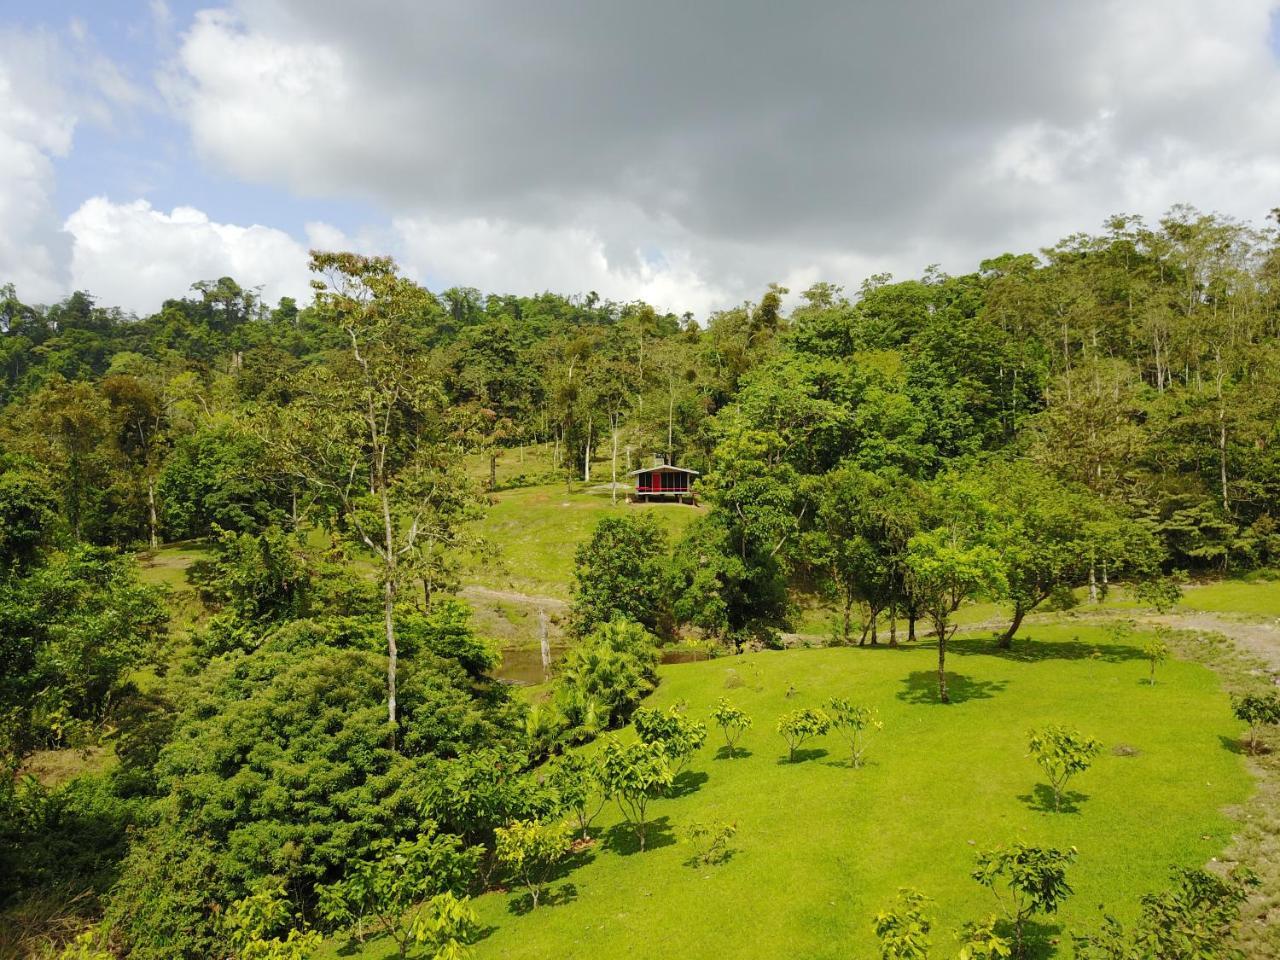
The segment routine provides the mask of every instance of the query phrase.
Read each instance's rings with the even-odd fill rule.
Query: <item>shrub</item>
[[[880,955],[883,960],[927,960],[930,945],[929,936],[932,926],[932,920],[924,914],[924,907],[929,901],[924,895],[910,888],[902,888],[896,901],[888,908],[878,913],[873,922],[873,929],[880,942]]]
[[[1266,695],[1251,694],[1232,699],[1235,717],[1250,725],[1248,747],[1252,753],[1258,750],[1260,729],[1264,727],[1280,725],[1280,694],[1273,693]]]
[[[1154,686],[1156,682],[1156,673],[1157,667],[1165,662],[1170,657],[1170,649],[1163,636],[1158,635],[1144,644],[1143,652],[1149,664],[1148,684]]]
[[[1140,917],[1130,931],[1114,916],[1104,915],[1102,929],[1095,934],[1072,936],[1077,960],[1127,960],[1134,957],[1168,960],[1191,958],[1198,960],[1236,960],[1242,955],[1231,946],[1231,933],[1242,905],[1259,881],[1251,872],[1238,870],[1222,877],[1199,869],[1175,868],[1172,874],[1173,884],[1167,891],[1143,896]]]
[[[883,725],[874,709],[866,706],[853,704],[845,698],[832,697],[829,703],[829,711],[832,729],[843,735],[850,745],[851,763],[855,768],[863,765],[867,744],[867,740],[871,732],[881,729]]]
[[[590,825],[601,810],[606,800],[600,781],[599,771],[595,762],[575,752],[562,757],[551,766],[546,783],[556,796],[561,810],[572,812],[584,840],[588,838]]]
[[[789,750],[789,761],[794,762],[799,748],[812,737],[826,734],[831,728],[831,719],[823,710],[814,708],[803,708],[784,715],[777,722],[776,730],[787,743]]]
[[[535,820],[515,820],[509,826],[496,829],[495,853],[497,858],[529,891],[533,907],[536,908],[555,868],[569,851],[571,844],[568,827],[564,824],[550,824]]]
[[[736,745],[744,732],[752,727],[752,719],[742,710],[732,705],[727,698],[720,698],[711,715],[713,720],[720,726],[725,739],[729,757],[734,758]]]
[[[1053,794],[1055,811],[1060,811],[1062,796],[1071,777],[1088,769],[1101,749],[1101,742],[1060,726],[1050,725],[1038,731],[1032,731],[1029,735],[1029,746],[1030,754],[1048,777]]]
[[[979,884],[993,891],[1006,921],[1013,930],[1014,955],[1020,957],[1025,955],[1025,924],[1036,913],[1053,914],[1072,891],[1066,880],[1066,867],[1076,859],[1075,847],[1064,850],[1034,846],[1019,842],[1012,845],[978,853],[976,868],[971,875]]]
[[[555,692],[555,701],[568,726],[567,735],[571,741],[581,742],[592,738],[601,730],[625,723],[641,699],[654,689],[658,657],[655,637],[639,625],[623,620],[614,620],[595,629],[568,653],[561,667],[561,676]]]
[[[664,713],[652,708],[642,708],[636,711],[633,720],[637,734],[643,742],[659,744],[666,754],[673,777],[678,775],[696,752],[706,741],[707,729],[705,724],[685,716],[682,707],[677,705],[670,708]]]
[[[607,796],[616,800],[624,817],[635,829],[641,851],[645,849],[647,808],[649,801],[665,794],[671,785],[673,778],[666,751],[657,743],[634,742],[624,747],[617,740],[609,739],[601,753],[600,779]]]
[[[692,864],[710,865],[722,862],[729,857],[729,842],[737,833],[737,824],[720,821],[708,822],[694,821],[685,827],[685,838],[694,850],[690,862]]]

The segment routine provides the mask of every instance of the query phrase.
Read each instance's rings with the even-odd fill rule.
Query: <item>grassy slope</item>
[[[479,528],[497,551],[498,561],[470,573],[466,581],[497,589],[568,599],[576,546],[588,538],[601,518],[630,511],[649,511],[658,517],[673,543],[704,509],[675,504],[632,505],[621,496],[615,506],[607,490],[590,490],[577,483],[570,494],[563,482],[501,491],[495,495],[495,501]]]
[[[951,663],[958,702],[946,707],[932,702],[934,652],[928,647],[900,651],[840,649],[793,651],[664,668],[656,706],[687,700],[694,715],[705,716],[717,697],[728,695],[756,718],[744,742],[750,757],[719,760],[714,735],[685,776],[690,793],[653,803],[654,849],[635,854],[611,804],[599,824],[608,838],[587,863],[563,878],[574,893],[568,901],[520,917],[517,894],[489,894],[477,903],[489,935],[476,947],[476,958],[607,958],[628,956],[841,958],[874,954],[869,919],[904,883],[934,896],[940,956],[951,954],[951,932],[961,920],[990,912],[990,895],[968,879],[975,849],[1016,838],[1081,848],[1071,876],[1076,893],[1060,919],[1068,927],[1093,926],[1098,902],[1127,916],[1140,894],[1161,885],[1169,863],[1201,864],[1223,848],[1232,829],[1221,808],[1244,799],[1251,785],[1243,765],[1228,744],[1239,732],[1214,674],[1190,663],[1170,662],[1154,689],[1139,682],[1146,669],[1136,650],[1111,646],[1100,630],[1037,626],[1019,658],[999,657],[980,642],[959,643]],[[773,723],[783,711],[820,703],[834,693],[876,705],[885,722],[865,769],[849,769],[839,739],[827,736],[805,762],[788,765]],[[1025,755],[1028,727],[1059,720],[1103,739],[1109,750],[1073,786],[1087,795],[1075,813],[1053,814],[1037,809],[1033,791],[1040,772]],[[735,819],[740,827],[731,861],[713,869],[686,867],[687,847],[675,839],[690,820]],[[1122,758],[1109,752],[1119,742],[1138,748],[1138,756]],[[389,945],[375,942],[358,955],[381,959]],[[725,690],[729,670],[736,670],[749,686]]]

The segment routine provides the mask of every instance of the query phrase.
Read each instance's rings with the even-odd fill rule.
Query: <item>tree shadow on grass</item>
[[[1219,739],[1224,749],[1237,755],[1259,757],[1270,754],[1272,750],[1269,746],[1260,742],[1251,750],[1247,737],[1235,737],[1224,735],[1219,735]]]
[[[685,770],[675,777],[666,795],[669,799],[687,796],[697,792],[709,779],[709,774],[699,771]]]
[[[734,858],[738,851],[735,847],[727,847],[717,853],[705,862],[701,856],[695,853],[683,861],[684,865],[695,869],[716,867],[726,864]]]
[[[950,703],[954,704],[977,699],[989,699],[1004,691],[1008,684],[1007,680],[977,680],[968,676],[947,671],[947,686]],[[905,689],[897,694],[898,699],[914,704],[940,704],[937,671],[928,670],[911,672],[904,680]]]
[[[1080,804],[1088,800],[1090,796],[1078,791],[1065,791],[1060,799],[1059,806],[1055,811],[1053,790],[1050,785],[1041,783],[1034,786],[1032,793],[1020,795],[1018,799],[1035,811],[1048,813],[1077,814],[1081,813]]]
[[[1062,955],[1058,948],[1064,934],[1064,926],[1059,923],[1049,923],[1033,920],[1029,920],[1024,923],[1025,960],[1046,960]],[[1005,932],[1011,934],[1011,929]]]
[[[508,903],[508,911],[514,915],[521,916],[527,915],[535,909],[543,909],[565,904],[577,900],[578,892],[576,886],[570,882],[566,882],[557,887],[549,885],[540,897],[537,907],[534,907],[532,895],[527,892],[511,899]]]
[[[752,756],[752,751],[744,747],[739,746],[734,748],[731,756],[729,749],[726,745],[721,745],[717,750],[714,756],[714,760],[744,759]]]
[[[794,764],[799,764],[807,761],[816,760],[827,756],[829,752],[825,749],[821,748],[810,748],[806,749],[797,749],[794,753],[794,760],[789,752],[784,754],[778,759],[777,763],[784,766]]]
[[[1098,644],[1077,640],[1037,640],[1030,636],[1014,638],[1012,646],[1007,649],[1000,647],[994,638],[974,637],[950,640],[947,652],[959,655],[987,655],[1018,662],[1037,662],[1047,660],[1064,660],[1068,661],[1093,660],[1109,663],[1120,663],[1146,659],[1146,653],[1138,646],[1106,642]]]
[[[640,847],[640,843],[634,826],[626,822],[617,823],[604,834],[604,840],[610,850],[624,857],[661,848],[674,844],[676,839],[668,816],[650,819],[646,823],[644,852]]]

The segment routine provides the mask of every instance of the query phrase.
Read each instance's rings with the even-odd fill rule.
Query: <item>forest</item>
[[[757,300],[701,318],[583,295],[428,291],[383,257],[313,251],[313,300],[267,303],[231,278],[199,279],[149,316],[127,314],[82,291],[45,307],[0,288],[0,958],[613,957],[630,938],[644,955],[722,956],[706,910],[728,925],[734,899],[773,884],[799,940],[743,942],[730,955],[839,957],[1269,957],[1274,919],[1240,940],[1237,917],[1263,915],[1279,895],[1264,846],[1227,874],[1198,869],[1237,833],[1222,810],[1279,787],[1268,752],[1280,705],[1264,669],[1222,664],[1223,647],[1183,636],[1167,618],[1199,590],[1261,590],[1231,612],[1280,619],[1280,210],[1264,229],[1180,205],[1154,224],[1125,215],[1038,252],[992,256],[975,273],[763,290]],[[554,667],[530,686],[501,673],[506,645],[476,608],[474,587],[497,588],[556,579]],[[698,506],[629,504],[630,472],[657,459],[698,471]],[[515,550],[507,532],[587,501],[594,513],[584,536]],[[702,893],[654,895],[656,922],[586,933],[635,909],[663,856]],[[1046,780],[1005,817],[966,767],[991,762],[991,783]],[[916,852],[865,877],[845,861],[885,859],[889,843]],[[502,505],[520,502],[510,528],[493,526]],[[871,792],[844,806],[849,781]]]

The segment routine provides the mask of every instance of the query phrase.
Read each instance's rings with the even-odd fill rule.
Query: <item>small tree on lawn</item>
[[[739,708],[731,704],[727,698],[720,698],[711,715],[713,720],[719,725],[723,733],[730,758],[734,757],[737,743],[745,731],[752,727],[752,718]]]
[[[778,721],[776,729],[787,743],[789,750],[789,762],[795,762],[797,750],[812,737],[824,735],[831,730],[831,719],[823,710],[814,708],[804,708],[783,715]]]
[[[1260,728],[1280,725],[1280,694],[1273,693],[1265,696],[1252,694],[1233,699],[1233,710],[1236,717],[1250,726],[1249,734],[1248,747],[1250,752],[1258,752]]]
[[[1149,663],[1149,672],[1148,683],[1154,687],[1156,681],[1155,677],[1157,668],[1169,658],[1170,650],[1163,636],[1157,635],[1144,644],[1143,653]]]
[[[930,945],[929,936],[933,922],[924,914],[924,907],[929,901],[922,893],[909,888],[902,888],[897,899],[891,906],[877,914],[873,922],[873,929],[880,942],[880,957],[884,960],[927,960]]]
[[[958,511],[941,527],[912,537],[907,555],[907,573],[911,598],[931,622],[938,644],[938,678],[939,700],[944,703],[950,702],[946,682],[946,646],[955,630],[950,621],[952,615],[964,600],[983,595],[998,596],[1005,587],[999,553],[989,546],[978,541],[972,527]]]
[[[1025,924],[1036,913],[1053,914],[1072,891],[1066,880],[1066,867],[1076,859],[1075,847],[1062,850],[1019,843],[982,852],[977,856],[977,866],[971,875],[979,884],[992,890],[1004,919],[1013,928],[1014,956],[1025,957]]]
[[[863,765],[868,739],[871,733],[882,728],[883,724],[874,708],[852,703],[844,698],[834,697],[829,700],[828,713],[830,717],[832,729],[838,732],[849,742],[852,766],[859,767]]]
[[[222,917],[222,931],[227,943],[233,950],[237,960],[305,960],[319,948],[322,938],[318,932],[292,927],[293,905],[286,896],[284,880],[267,877],[258,883],[247,896],[232,903]],[[273,936],[286,926],[290,927],[285,938]]]
[[[661,743],[634,742],[625,746],[611,738],[601,751],[600,779],[606,795],[617,801],[623,817],[634,827],[642,852],[645,847],[648,803],[665,794],[674,779],[666,751]]]
[[[548,785],[558,798],[561,809],[572,813],[583,840],[588,839],[590,826],[603,807],[606,800],[600,781],[598,766],[594,761],[574,752],[561,757],[551,768],[547,780]]]
[[[373,843],[373,858],[356,863],[342,880],[319,890],[327,917],[334,919],[356,918],[361,924],[365,916],[373,917],[395,942],[401,958],[409,957],[409,951],[416,947],[432,960],[451,960],[462,957],[475,932],[477,918],[467,898],[455,895],[473,878],[481,848],[464,848],[459,837],[429,831],[412,840],[395,843],[384,839]]]
[[[1039,730],[1032,730],[1029,735],[1029,753],[1048,777],[1053,794],[1055,812],[1060,810],[1062,796],[1071,777],[1088,769],[1101,749],[1101,743],[1095,739],[1057,725],[1051,725]]]
[[[694,821],[685,828],[685,837],[693,848],[694,853],[690,863],[694,864],[709,865],[723,861],[729,855],[728,842],[736,835],[737,829],[736,823]]]
[[[568,825],[561,823],[551,824],[534,820],[516,820],[506,827],[500,827],[495,830],[495,852],[498,860],[529,889],[533,908],[537,907],[554,870],[568,852],[571,845]]]
[[[636,732],[642,741],[660,746],[666,753],[673,779],[680,774],[684,767],[707,739],[707,728],[705,723],[686,717],[681,706],[673,706],[664,712],[651,708],[642,708],[636,711],[633,720]]]

